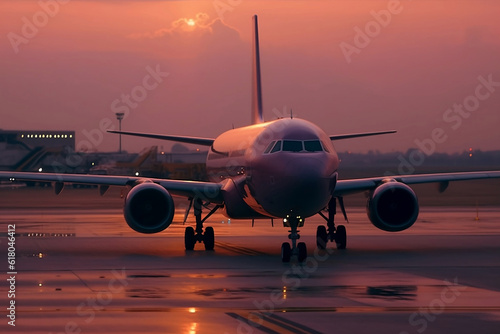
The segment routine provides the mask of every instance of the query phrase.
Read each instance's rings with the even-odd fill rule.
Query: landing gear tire
[[[205,250],[213,250],[214,248],[214,229],[211,227],[206,227],[205,230],[203,238],[203,241],[205,246]]]
[[[328,236],[327,231],[325,226],[321,225],[317,227],[316,240],[317,248],[322,250],[326,249],[326,245],[328,240]]]
[[[298,262],[300,263],[304,261],[307,257],[307,248],[305,243],[303,242],[299,242],[297,246],[298,250]]]
[[[342,249],[346,249],[347,239],[346,233],[346,229],[344,225],[338,225],[335,234],[335,240],[337,247],[337,249],[341,250]]]
[[[188,250],[193,250],[196,242],[195,233],[193,227],[186,227],[185,232],[185,249]]]
[[[284,242],[281,247],[281,254],[282,262],[286,262],[284,263],[290,262],[291,254],[291,247],[289,243],[288,242]]]

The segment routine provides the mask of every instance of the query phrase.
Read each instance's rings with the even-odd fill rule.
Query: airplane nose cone
[[[313,191],[323,181],[326,176],[327,175],[323,175],[323,171],[324,167],[320,165],[319,161],[315,159],[310,159],[310,160],[298,162],[293,162],[287,165],[284,175],[286,179],[288,179],[289,188],[293,189],[295,193],[299,188],[303,191],[308,192]]]
[[[326,175],[323,175],[323,171],[325,167],[322,161],[316,158],[305,158],[299,160],[295,159],[288,162],[285,171],[285,175],[292,178],[296,179],[309,180],[313,180]]]
[[[299,215],[303,217],[308,217],[316,214],[326,206],[331,196],[336,180],[337,161],[334,156],[323,153],[294,153],[283,152],[279,154],[266,156],[263,162],[267,172],[253,174],[249,180],[249,189],[255,202],[248,197],[247,203],[261,212],[272,216],[284,218],[288,215]]]
[[[322,209],[328,200],[330,193],[331,178],[322,161],[311,157],[311,158],[297,160],[296,158],[288,164],[285,169],[283,175],[281,189],[281,194],[277,195],[282,199],[283,207],[285,211],[293,212],[305,216],[310,216]]]

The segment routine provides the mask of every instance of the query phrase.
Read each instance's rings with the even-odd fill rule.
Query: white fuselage
[[[326,206],[332,195],[336,184],[339,159],[329,137],[317,126],[307,121],[296,119],[282,119],[253,125],[228,131],[216,138],[208,153],[206,165],[210,181],[223,183],[223,191],[225,202],[225,212],[229,217],[240,218],[251,218],[266,217],[285,218],[289,216],[299,216],[304,218],[316,214]]]

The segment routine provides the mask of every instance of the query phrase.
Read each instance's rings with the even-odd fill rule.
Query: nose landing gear
[[[298,262],[303,262],[307,257],[307,248],[305,242],[299,242],[297,245],[297,241],[300,237],[298,227],[303,226],[304,220],[300,217],[288,217],[283,220],[284,226],[290,227],[290,233],[288,237],[292,242],[292,244],[290,247],[290,243],[286,242],[282,244],[281,250],[282,262],[290,262],[291,256],[297,256]]]

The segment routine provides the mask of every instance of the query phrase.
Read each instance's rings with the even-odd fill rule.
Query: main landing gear
[[[324,225],[318,226],[316,235],[317,239],[317,249],[325,249],[328,241],[335,242],[338,249],[345,249],[347,244],[346,229],[344,225],[340,225],[335,227],[334,219],[336,212],[336,198],[332,198],[328,204],[328,217],[325,217],[320,211],[320,214],[327,222],[328,231]],[[343,200],[339,197],[339,203],[345,218],[347,219],[345,211],[343,204]]]
[[[206,227],[204,232],[203,229],[203,223],[216,211],[221,207],[218,205],[210,211],[205,218],[201,219],[202,211],[202,203],[201,199],[196,199],[192,202],[194,205],[194,212],[196,220],[196,229],[190,226],[185,228],[185,250],[193,250],[196,243],[199,242],[203,242],[206,250],[213,250],[215,242],[214,235],[214,229],[211,227]]]
[[[288,237],[292,241],[292,245],[290,247],[290,243],[286,242],[282,244],[281,251],[282,262],[290,262],[291,256],[296,255],[299,262],[303,262],[307,257],[307,248],[305,242],[299,242],[297,245],[297,240],[300,239],[298,228],[299,226],[303,226],[304,222],[303,218],[297,217],[288,217],[283,220],[285,226],[290,226],[290,233]]]

